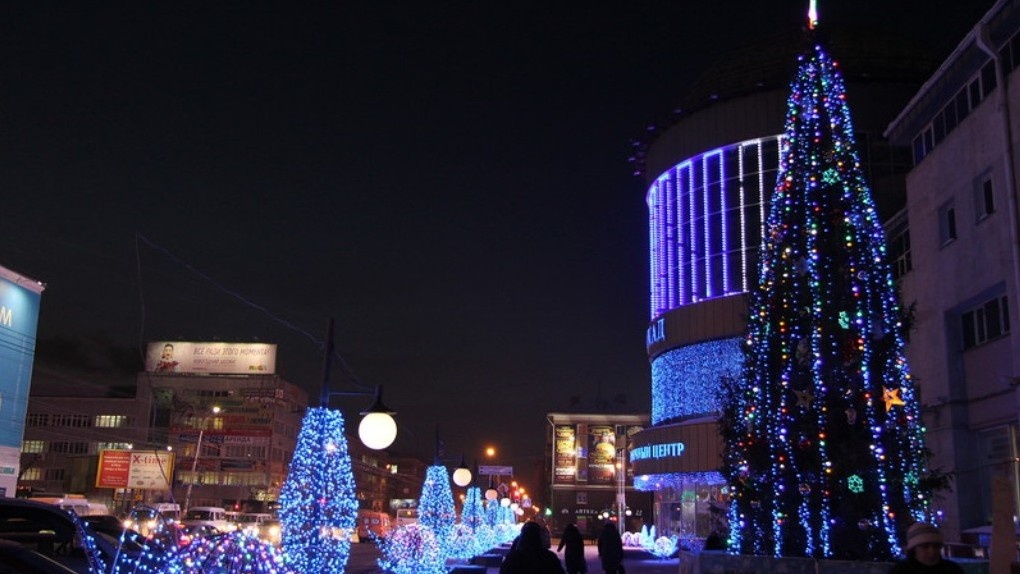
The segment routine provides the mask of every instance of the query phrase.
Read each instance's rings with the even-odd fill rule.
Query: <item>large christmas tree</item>
[[[731,548],[738,553],[887,560],[900,554],[899,537],[912,522],[923,517],[929,499],[924,484],[926,453],[916,391],[905,361],[902,316],[886,255],[884,233],[859,161],[843,81],[837,65],[815,39],[801,57],[789,98],[780,172],[769,212],[757,290],[752,291],[742,377],[724,382],[722,427],[726,445],[723,470],[734,494],[730,508]]]

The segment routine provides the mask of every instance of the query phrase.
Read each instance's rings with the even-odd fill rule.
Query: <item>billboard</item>
[[[122,488],[164,490],[169,490],[173,471],[174,456],[172,452],[105,449],[100,452],[96,483],[96,488]]]
[[[45,286],[41,284],[0,266],[0,496],[13,496],[20,471],[20,456],[32,375],[41,294]]]
[[[614,425],[589,425],[588,436],[590,443],[588,465],[588,479],[590,483],[613,483],[616,477],[617,433]]]
[[[577,433],[575,425],[555,425],[554,430],[554,458],[554,484],[574,484],[576,480],[577,466]]]
[[[147,372],[158,373],[218,374],[275,374],[276,344],[258,343],[192,342],[172,341],[149,342],[146,355],[145,368]]]

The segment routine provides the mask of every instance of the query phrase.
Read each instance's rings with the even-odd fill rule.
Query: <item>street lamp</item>
[[[471,482],[472,478],[471,470],[466,467],[466,463],[463,454],[459,467],[454,472],[452,477],[454,482],[457,486],[464,487],[468,486]]]
[[[397,436],[397,425],[392,415],[397,414],[382,403],[382,386],[376,386],[374,394],[375,400],[371,407],[359,413],[363,418],[359,425],[358,432],[359,437],[365,446],[374,450],[384,449],[391,445]],[[320,407],[329,409],[329,400],[333,395],[356,396],[365,396],[371,393],[359,391],[337,392],[332,391],[330,383],[330,372],[332,356],[334,352],[334,320],[330,318],[328,324],[323,379],[320,395]]]
[[[198,461],[201,451],[202,443],[205,427],[208,421],[209,416],[200,417],[199,433],[197,438],[196,447],[193,458],[191,470],[191,477],[187,489],[183,509],[185,515],[190,507],[190,503],[193,486],[196,480],[197,466]],[[219,406],[213,406],[211,410],[212,415],[220,414],[221,410]]]

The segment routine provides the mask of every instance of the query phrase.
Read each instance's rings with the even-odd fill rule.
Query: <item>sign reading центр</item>
[[[275,374],[276,345],[260,343],[189,342],[171,341],[161,341],[148,343],[145,366],[147,372],[160,373],[228,374]]]

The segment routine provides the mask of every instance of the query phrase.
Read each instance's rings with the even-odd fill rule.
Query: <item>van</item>
[[[79,516],[84,516],[105,515],[110,513],[106,505],[101,503],[93,503],[83,496],[79,495],[67,495],[60,497],[33,497],[29,500],[53,505]]]
[[[411,524],[417,524],[419,516],[417,508],[401,508],[396,510],[396,526],[398,527]]]
[[[185,527],[200,526],[208,526],[213,527],[222,532],[228,532],[234,529],[235,524],[227,519],[227,513],[225,509],[221,507],[199,506],[188,508],[181,522]]]
[[[359,542],[366,542],[376,539],[386,539],[392,528],[392,521],[389,513],[367,510],[357,510],[356,528]]]

